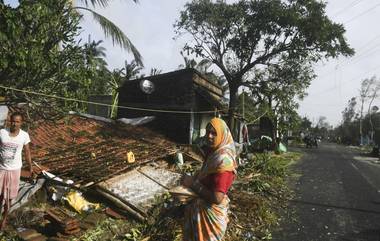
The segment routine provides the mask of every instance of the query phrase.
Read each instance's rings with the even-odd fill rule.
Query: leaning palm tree
[[[99,6],[103,7],[107,7],[110,0],[78,0],[84,3],[84,7],[80,6],[75,6],[73,3],[73,8],[81,11],[85,11],[91,13],[95,21],[99,23],[100,27],[101,27],[106,38],[110,37],[114,45],[116,44],[121,46],[124,49],[131,52],[133,54],[134,58],[138,65],[143,66],[142,58],[136,47],[132,43],[119,27],[118,27],[111,21],[102,15],[93,10],[89,8],[89,4],[93,7]],[[131,0],[137,4],[138,0]],[[74,2],[74,0],[71,1]]]

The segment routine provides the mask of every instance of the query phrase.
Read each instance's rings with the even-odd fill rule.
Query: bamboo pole
[[[115,193],[114,193],[111,191],[100,185],[95,186],[104,192],[105,192],[117,198],[121,201],[126,205],[127,205],[131,208],[136,212],[140,213],[142,216],[146,216],[147,214],[143,211],[137,207],[133,204],[126,200],[126,199]]]
[[[127,202],[123,199],[121,199],[116,195],[112,193],[109,193],[109,191],[99,186],[96,186],[95,191],[97,192],[110,201],[116,206],[121,209],[124,210],[130,214],[135,218],[142,222],[143,222],[147,219],[131,207],[124,202]]]

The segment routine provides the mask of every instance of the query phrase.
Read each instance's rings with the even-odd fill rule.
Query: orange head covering
[[[213,144],[212,145],[213,152],[209,155],[204,163],[199,176],[202,177],[211,173],[217,173],[227,171],[235,171],[237,166],[235,161],[236,155],[233,138],[229,129],[225,122],[219,118],[213,118],[210,123],[216,132],[216,136]]]
[[[215,130],[216,131],[216,135],[213,145],[212,143],[212,147],[214,150],[219,148],[219,147],[223,146],[232,142],[233,143],[232,135],[230,133],[229,129],[226,124],[222,119],[218,118],[214,118],[212,119],[211,119],[210,123]]]

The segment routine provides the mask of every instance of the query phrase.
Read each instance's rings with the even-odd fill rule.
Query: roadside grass
[[[350,145],[349,148],[358,150],[364,153],[368,153],[372,152],[373,148],[373,145],[368,145],[358,146],[354,146]]]
[[[269,240],[272,238],[271,231],[278,225],[279,219],[279,214],[286,206],[288,200],[292,197],[292,193],[287,187],[285,178],[290,174],[287,168],[301,158],[302,154],[297,152],[288,152],[280,155],[272,154],[257,154],[244,165],[239,167],[238,172],[238,178],[230,195],[231,199],[231,221],[228,227],[226,237],[226,241],[248,240]]]

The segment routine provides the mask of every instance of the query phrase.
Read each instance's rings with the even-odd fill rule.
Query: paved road
[[[355,149],[332,144],[323,144],[317,149],[302,149],[306,152],[303,159],[293,167],[297,175],[291,179],[290,184],[296,195],[290,203],[287,214],[282,218],[280,230],[274,233],[273,240],[278,241],[331,241],[380,241],[380,164],[376,159],[363,156]]]

